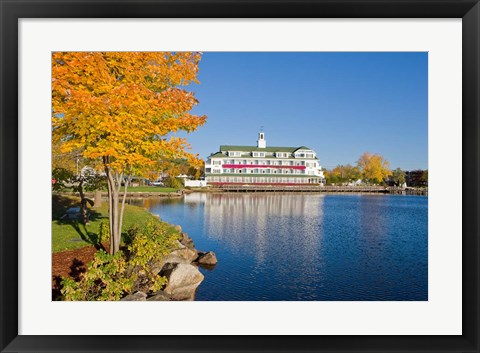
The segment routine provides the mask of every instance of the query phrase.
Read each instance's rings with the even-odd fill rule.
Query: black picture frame
[[[480,6],[477,0],[259,0],[230,1],[224,0],[127,0],[99,1],[77,0],[30,0],[24,1],[0,0],[1,22],[1,73],[0,198],[0,266],[0,348],[2,352],[253,352],[472,352],[479,352],[479,198],[479,169],[480,31]],[[248,336],[100,336],[18,336],[18,189],[12,186],[18,183],[18,22],[22,18],[158,18],[170,18],[243,18],[462,18],[463,112],[462,121],[462,160],[463,164],[462,181],[463,232],[462,237],[463,295],[462,319],[463,331],[462,336]]]

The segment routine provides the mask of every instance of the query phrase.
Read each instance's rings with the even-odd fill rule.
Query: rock
[[[189,242],[191,243],[186,243],[185,246],[189,249],[195,251],[196,251],[195,246],[193,243],[194,242]]]
[[[189,243],[185,243],[184,246],[191,250],[192,250],[196,251],[195,246],[193,242],[187,242]]]
[[[144,293],[139,291],[133,294],[128,295],[125,297],[120,300],[122,301],[146,301],[146,297],[148,296]]]
[[[190,249],[193,250],[195,249],[195,246],[192,239],[189,237],[187,233],[182,233],[182,238],[180,242],[185,246]]]
[[[187,247],[185,247],[173,251],[169,254],[165,260],[165,263],[180,263],[189,264],[195,260],[198,256],[197,252]]]
[[[152,263],[150,269],[151,267],[151,272],[158,274],[162,269],[165,263],[166,262],[162,260],[157,262]]]
[[[158,291],[148,298],[147,301],[169,301],[171,300],[169,296],[163,291]]]
[[[166,263],[159,275],[165,276],[168,280],[167,286],[162,291],[174,300],[193,300],[197,288],[203,280],[204,278],[203,274],[199,271],[197,267],[190,264],[176,263]]]
[[[182,249],[186,247],[185,245],[180,242],[180,241],[177,240],[175,241],[176,249]]]
[[[199,264],[204,265],[213,266],[211,265],[216,265],[218,261],[217,260],[215,253],[211,251],[204,253],[199,253],[199,256],[197,260],[196,260]]]

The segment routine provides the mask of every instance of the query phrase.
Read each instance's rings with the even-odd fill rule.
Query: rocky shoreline
[[[121,299],[121,301],[192,301],[195,297],[195,292],[204,279],[203,275],[198,268],[200,266],[211,269],[217,264],[216,254],[212,251],[206,252],[198,251],[195,247],[193,240],[189,237],[187,233],[182,232],[181,226],[176,225],[176,230],[180,232],[181,238],[177,243],[177,247],[160,263],[156,264],[152,267],[152,271],[166,277],[168,281],[166,285],[160,291],[153,293],[136,292]]]

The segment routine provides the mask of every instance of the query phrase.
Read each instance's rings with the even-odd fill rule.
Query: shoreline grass
[[[60,219],[69,207],[79,207],[79,197],[56,195],[52,195],[52,253],[68,250],[78,249],[87,246],[91,246],[100,243],[104,243],[109,241],[109,239],[99,239],[99,229],[102,222],[108,224],[108,202],[103,202],[101,207],[97,208],[89,208],[90,214],[90,221],[88,225],[83,225],[82,220],[76,220]],[[125,233],[127,229],[133,225],[142,225],[150,221],[163,222],[147,210],[143,208],[126,204],[123,222],[122,233]],[[171,224],[169,230],[172,232],[177,232]]]

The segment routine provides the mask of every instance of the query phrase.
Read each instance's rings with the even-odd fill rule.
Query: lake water
[[[310,301],[317,300],[340,301],[424,301],[428,299],[428,198],[423,196],[290,194],[218,194],[192,193],[180,199],[152,198],[134,201],[138,205],[144,206],[167,222],[180,225],[193,239],[198,250],[215,251],[219,262],[213,270],[200,269],[206,278],[197,291],[196,300],[234,301],[277,300]]]

